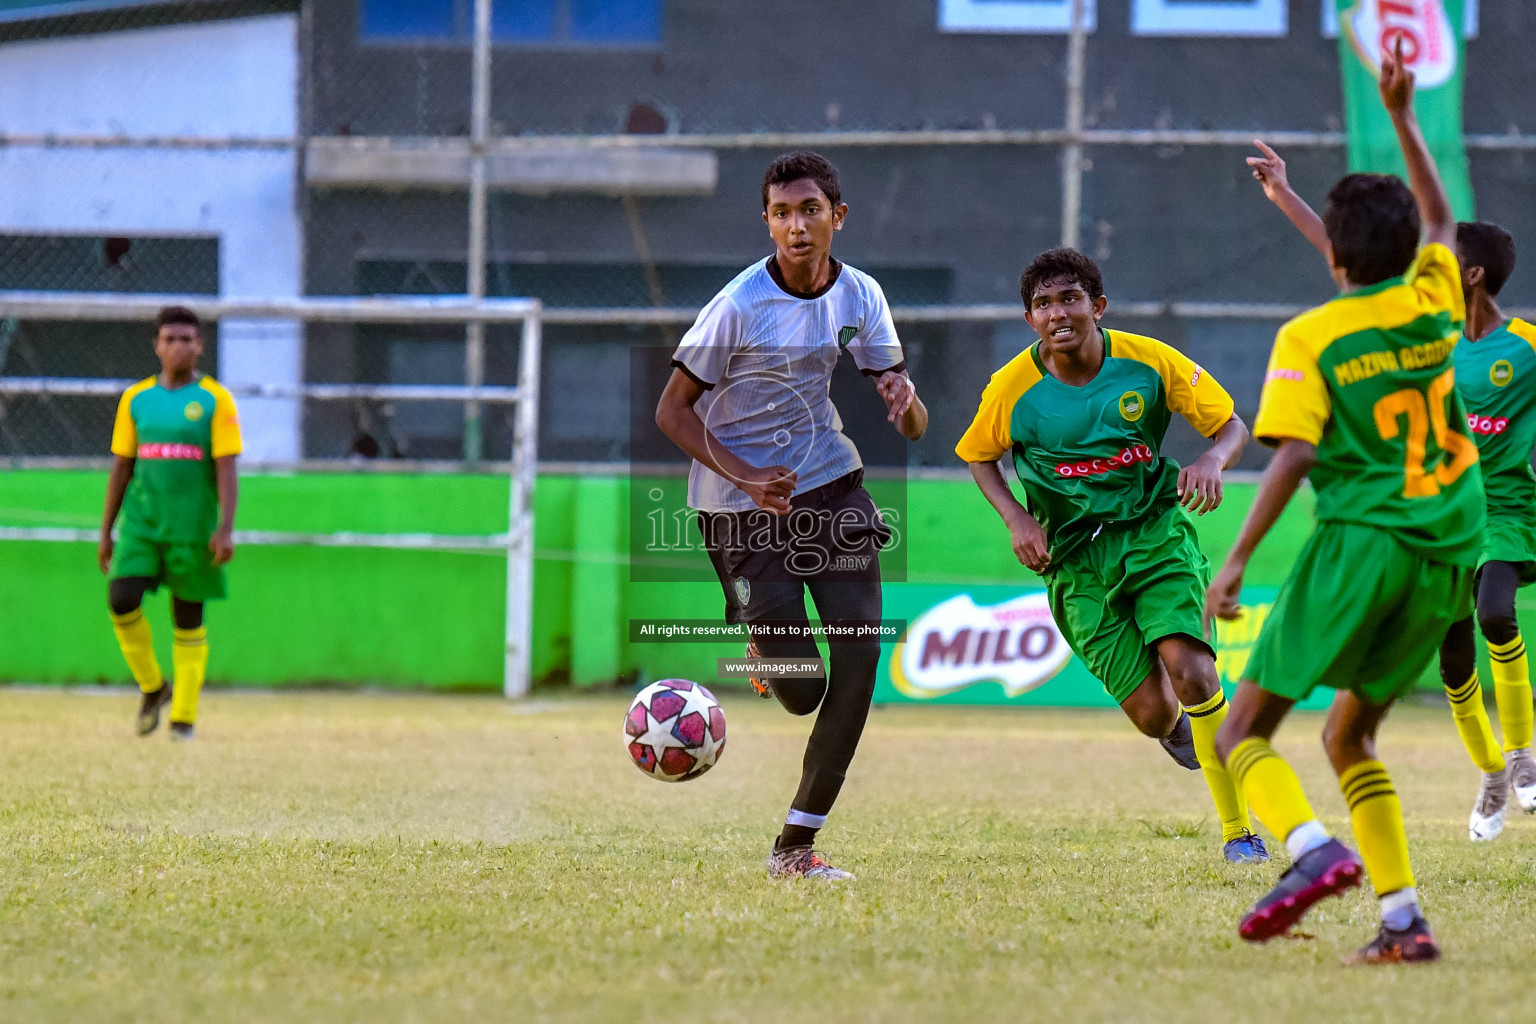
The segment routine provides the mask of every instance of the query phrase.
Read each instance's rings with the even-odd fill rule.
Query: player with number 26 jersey
[[[1456,390],[1453,358],[1465,317],[1457,260],[1448,247],[1426,245],[1405,275],[1351,292],[1297,318],[1281,328],[1271,357],[1254,433],[1265,444],[1294,439],[1317,445],[1317,462],[1310,475],[1317,495],[1317,528],[1279,597],[1252,656],[1246,677],[1283,696],[1301,699],[1317,685],[1365,685],[1372,703],[1385,703],[1413,685],[1452,622],[1470,613],[1471,585],[1483,544],[1485,498],[1477,448],[1467,433],[1467,417]],[[1362,572],[1382,571],[1381,585],[1404,584],[1403,602],[1363,584]],[[1292,613],[1321,606],[1326,593],[1329,620]],[[1375,657],[1382,645],[1392,648],[1393,657]]]

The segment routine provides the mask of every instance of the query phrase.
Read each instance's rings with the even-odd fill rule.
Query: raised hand
[[[1280,197],[1290,192],[1285,162],[1274,150],[1261,140],[1255,139],[1253,144],[1263,153],[1261,157],[1249,157],[1245,159],[1252,172],[1254,178],[1259,181],[1267,198],[1273,202],[1280,203]]]
[[[1245,158],[1254,178],[1259,181],[1267,198],[1281,209],[1293,224],[1323,256],[1331,262],[1331,247],[1322,220],[1290,186],[1285,161],[1262,140],[1255,139],[1254,143],[1263,156]]]
[[[1383,54],[1378,82],[1382,103],[1389,113],[1402,113],[1411,107],[1416,77],[1407,68],[1402,49],[1402,35],[1397,35],[1395,46],[1390,54]]]

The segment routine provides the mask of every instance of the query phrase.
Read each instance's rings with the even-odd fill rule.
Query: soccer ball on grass
[[[725,748],[726,726],[723,711],[711,693],[701,685],[685,679],[667,679],[649,685],[635,697],[625,716],[624,739],[631,758],[640,770],[660,781],[679,782],[696,778],[712,768]]]

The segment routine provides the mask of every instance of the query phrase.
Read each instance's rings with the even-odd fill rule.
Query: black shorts
[[[867,582],[878,577],[878,553],[893,536],[867,490],[862,486],[863,470],[858,470],[791,498],[791,512],[781,517],[760,508],[745,512],[699,512],[698,523],[725,596],[725,618],[730,625],[773,619],[787,605],[802,602],[805,582],[819,581]]]

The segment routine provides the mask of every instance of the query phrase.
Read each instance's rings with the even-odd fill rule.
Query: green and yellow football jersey
[[[213,460],[240,453],[242,446],[235,403],[228,391],[206,375],[174,391],[161,386],[155,376],[131,386],[120,399],[111,444],[112,454],[137,460],[123,505],[119,526],[123,534],[166,544],[206,544],[218,524],[218,499]]]
[[[1343,295],[1283,325],[1271,354],[1254,435],[1269,446],[1289,438],[1317,445],[1319,461],[1311,473],[1318,521],[1350,523],[1384,529],[1421,557],[1451,565],[1476,566],[1484,522],[1484,490],[1476,445],[1468,435],[1452,359],[1466,317],[1457,262],[1448,247],[1426,245],[1405,275]]]
[[[1105,360],[1096,378],[1080,388],[1052,377],[1041,360],[1038,341],[995,373],[984,392],[975,418],[955,449],[965,462],[990,462],[1010,453],[1030,511],[1046,531],[1053,564],[1058,566],[1104,524],[1134,522],[1177,501],[1178,464],[1159,453],[1173,413],[1182,414],[1203,436],[1213,436],[1234,414],[1231,396],[1206,371],[1178,351],[1156,339],[1104,329]]]
[[[1508,513],[1528,518],[1536,517],[1536,477],[1529,461],[1536,442],[1536,327],[1516,318],[1477,341],[1464,340],[1456,349],[1454,359],[1457,389],[1466,407],[1468,428],[1479,452],[1489,514]]]

